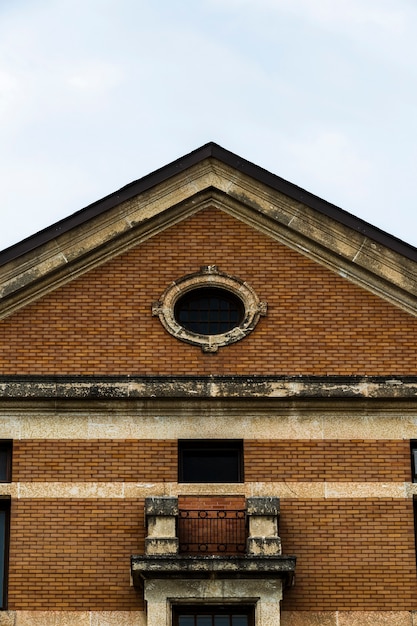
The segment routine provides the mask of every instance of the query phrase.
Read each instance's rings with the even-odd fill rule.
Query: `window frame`
[[[414,440],[410,440],[410,451],[411,471],[411,482],[416,483],[417,483],[417,440],[412,439]]]
[[[179,626],[179,620],[180,614],[184,615],[188,615],[196,617],[198,614],[203,615],[213,616],[216,614],[221,615],[232,616],[237,613],[243,614],[248,617],[248,626],[255,626],[255,605],[251,604],[241,604],[237,603],[229,604],[207,604],[188,604],[184,605],[178,604],[172,606],[172,626]]]
[[[12,455],[13,441],[8,439],[0,439],[0,456],[4,454],[5,458],[5,466],[6,468],[5,477],[0,476],[0,483],[10,483],[12,480]]]
[[[240,484],[244,482],[244,447],[242,439],[182,439],[178,441],[178,483],[196,484],[213,483],[219,484],[226,483]],[[187,452],[196,451],[202,454],[205,452],[210,454],[210,456],[215,456],[216,452],[224,452],[230,450],[236,458],[236,480],[207,480],[206,478],[194,480],[187,480],[189,477],[185,465]]]
[[[217,352],[220,347],[226,346],[241,340],[254,330],[261,316],[265,316],[267,312],[267,303],[260,300],[250,285],[245,281],[219,271],[216,265],[201,266],[199,272],[187,275],[172,282],[157,301],[152,304],[152,315],[157,316],[165,329],[173,336],[181,341],[200,347],[203,352]],[[242,303],[244,312],[242,321],[236,326],[226,332],[218,334],[201,334],[187,330],[177,320],[175,314],[175,304],[190,291],[208,288],[220,289],[239,299]]]
[[[0,549],[0,582],[2,573],[3,581],[2,587],[0,584],[0,610],[6,610],[8,603],[8,581],[9,561],[10,539],[10,518],[11,500],[10,496],[0,496],[0,513],[4,511],[4,541],[3,550]],[[0,548],[1,546],[1,540],[0,542]]]

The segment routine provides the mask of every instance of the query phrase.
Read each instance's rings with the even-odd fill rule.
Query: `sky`
[[[210,140],[417,247],[417,36],[417,0],[0,0],[0,251],[205,144]]]

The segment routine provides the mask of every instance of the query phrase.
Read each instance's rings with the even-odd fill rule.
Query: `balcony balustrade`
[[[145,511],[148,533],[145,543],[146,555],[213,556],[217,555],[230,556],[253,556],[264,557],[281,555],[281,542],[278,533],[279,499],[274,497],[251,497],[246,500],[246,509],[232,510],[228,507],[207,507],[199,509],[179,509],[177,497],[146,498]]]
[[[178,525],[179,553],[184,554],[213,554],[234,555],[245,554],[247,534],[246,510],[230,510],[218,508],[217,509],[179,510]]]

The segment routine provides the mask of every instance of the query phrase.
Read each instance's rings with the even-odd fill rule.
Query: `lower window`
[[[5,609],[7,604],[7,575],[8,556],[9,522],[10,500],[5,498],[0,498],[0,609]]]
[[[228,605],[213,606],[209,605],[196,605],[194,606],[174,607],[173,612],[173,626],[254,626],[254,606]]]

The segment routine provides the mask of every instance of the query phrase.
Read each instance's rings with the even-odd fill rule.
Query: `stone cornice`
[[[134,584],[140,584],[140,580],[152,580],[164,578],[199,579],[216,577],[217,578],[229,578],[235,576],[239,578],[277,578],[284,577],[290,580],[295,568],[296,556],[270,556],[266,557],[252,556],[183,556],[179,555],[171,556],[155,556],[133,555],[131,559]]]
[[[402,400],[417,401],[417,377],[408,377],[394,376],[390,377],[330,376],[326,377],[300,376],[277,377],[271,376],[255,376],[251,377],[229,376],[190,377],[178,376],[113,376],[105,377],[83,376],[0,376],[0,401],[49,400],[89,400],[93,401],[148,400],[157,401],[182,399],[193,400],[269,400],[333,400],[338,399],[349,400],[353,399],[366,400]]]

